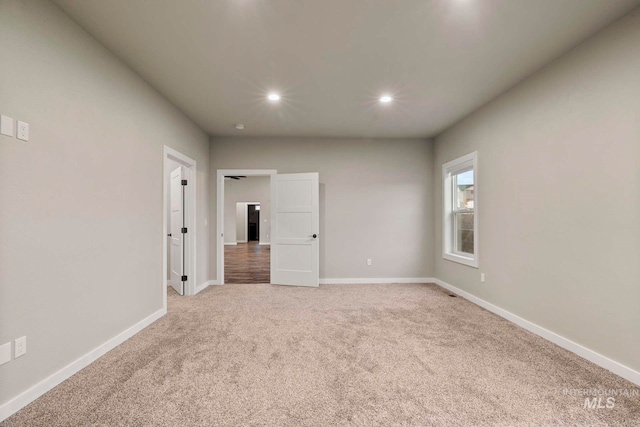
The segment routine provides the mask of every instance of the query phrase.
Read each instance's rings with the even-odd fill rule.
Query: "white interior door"
[[[181,233],[184,226],[184,188],[182,181],[184,173],[182,167],[179,167],[171,172],[170,179],[170,250],[170,284],[180,295],[184,295],[184,283],[181,279],[184,274],[184,238],[185,234]]]
[[[318,173],[302,173],[298,174],[278,174],[273,177],[271,189],[272,217],[271,265],[271,283],[282,285],[313,286],[319,286],[319,186]]]

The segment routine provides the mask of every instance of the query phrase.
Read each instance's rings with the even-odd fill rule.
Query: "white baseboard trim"
[[[555,333],[527,320],[456,287],[438,279],[434,279],[434,283],[441,287],[461,296],[479,306],[484,308],[529,331],[609,371],[635,384],[640,386],[640,372],[634,370],[611,359]]]
[[[248,241],[246,240],[237,240],[237,243],[248,243]]]
[[[215,285],[219,285],[220,283],[216,280],[209,280],[196,287],[196,289],[194,295],[196,295],[205,289],[209,286]]]
[[[270,242],[260,242],[259,245],[270,245]]]
[[[207,281],[197,286],[196,287],[194,294],[195,295],[196,295],[205,289],[210,285],[210,281]]]
[[[225,242],[224,245],[227,246],[233,246],[237,245],[237,242]]]
[[[376,284],[399,283],[435,283],[433,278],[321,278],[319,281],[320,284]]]
[[[86,354],[25,391],[0,406],[0,422],[4,420],[41,396],[90,364],[151,324],[166,314],[166,309],[160,309],[154,313],[92,350]]]

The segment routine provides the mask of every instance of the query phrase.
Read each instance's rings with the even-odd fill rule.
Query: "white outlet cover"
[[[2,115],[1,114],[0,121],[0,134],[12,137],[14,136],[14,119],[10,117]]]
[[[15,343],[14,354],[14,358],[17,358],[25,354],[27,350],[27,346],[26,335],[15,340],[14,345]]]
[[[17,125],[17,138],[21,140],[28,141],[29,139],[29,124],[18,120]]]
[[[0,365],[2,365],[10,361],[11,359],[11,342],[10,342],[0,346]]]

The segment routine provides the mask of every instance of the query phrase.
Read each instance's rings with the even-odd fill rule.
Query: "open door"
[[[319,184],[318,173],[300,173],[298,174],[278,174],[273,177],[271,189],[272,217],[271,262],[271,283],[282,285],[309,286],[319,286]]]
[[[184,216],[184,186],[182,185],[184,172],[182,167],[179,167],[171,172],[170,179],[170,246],[169,250],[170,258],[170,284],[180,295],[184,295],[184,240],[183,228],[185,223]]]

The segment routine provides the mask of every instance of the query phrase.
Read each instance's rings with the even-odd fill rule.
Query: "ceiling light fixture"
[[[267,97],[270,100],[268,101],[276,102],[280,100],[281,98],[279,94],[272,92],[273,93],[269,93]]]
[[[384,95],[380,97],[379,100],[380,103],[389,103],[394,99],[389,95]]]
[[[239,130],[243,130],[245,129],[245,125],[241,123],[237,123],[235,126],[236,129]]]

